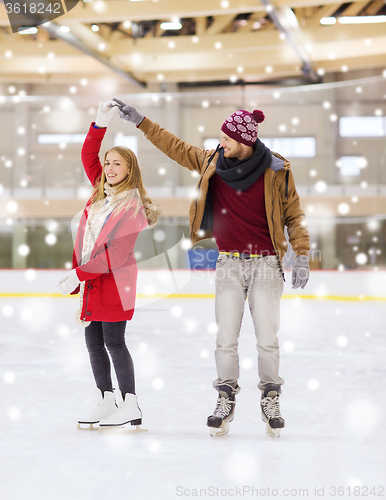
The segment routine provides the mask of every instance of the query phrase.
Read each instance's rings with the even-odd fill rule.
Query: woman
[[[78,420],[79,424],[90,424],[91,429],[96,422],[102,427],[122,425],[129,423],[140,426],[142,419],[135,392],[134,368],[132,359],[125,343],[126,322],[133,317],[136,291],[137,267],[133,251],[138,233],[149,225],[155,224],[160,214],[158,207],[153,204],[144,188],[136,155],[128,148],[116,146],[105,153],[103,167],[99,159],[99,152],[106,128],[117,108],[112,100],[99,104],[96,122],[92,123],[82,149],[82,161],[86,174],[94,188],[92,195],[85,208],[78,230],[73,257],[73,270],[58,284],[63,295],[80,293],[80,308],[76,317],[85,327],[86,343],[96,384],[102,397],[92,412]],[[115,401],[111,377],[109,353],[112,359],[123,401],[118,408]]]

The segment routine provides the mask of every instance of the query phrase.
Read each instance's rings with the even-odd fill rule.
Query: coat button
[[[90,289],[93,289],[93,286],[91,285],[90,284],[88,288]]]
[[[87,315],[91,315],[91,312],[87,311],[86,315],[87,313]]]

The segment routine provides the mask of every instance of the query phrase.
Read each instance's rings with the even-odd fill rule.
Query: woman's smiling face
[[[121,155],[114,151],[109,151],[106,156],[104,167],[106,178],[108,183],[113,186],[117,185],[123,181],[127,176],[129,172],[129,168],[123,159]]]

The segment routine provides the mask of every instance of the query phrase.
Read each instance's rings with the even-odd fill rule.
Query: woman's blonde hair
[[[117,195],[125,191],[132,191],[133,194],[132,199],[136,198],[137,204],[133,217],[135,217],[142,206],[144,207],[146,217],[150,226],[154,225],[160,217],[161,211],[158,205],[154,204],[148,195],[143,185],[142,177],[137,158],[134,152],[128,148],[121,146],[115,146],[105,152],[101,177],[95,184],[91,199],[92,204],[103,200],[106,196],[104,186],[107,181],[104,166],[109,152],[116,152],[122,157],[129,170],[127,177],[120,183],[114,187],[114,194]],[[127,198],[125,198],[123,203],[118,205],[117,209],[114,210],[114,216],[118,214],[124,206],[128,208]]]

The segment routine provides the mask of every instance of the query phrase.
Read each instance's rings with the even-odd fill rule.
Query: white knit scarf
[[[126,191],[115,194],[115,188],[106,182],[104,185],[104,190],[106,197],[98,202],[92,204],[89,212],[84,235],[82,251],[81,265],[88,263],[91,257],[91,253],[107,219],[117,207],[119,203],[123,201],[123,198],[128,197],[130,192]],[[85,290],[85,281],[82,281],[80,285],[80,310],[76,312],[76,322],[83,326],[87,326],[91,323],[80,319],[81,312],[83,307],[84,294]]]

